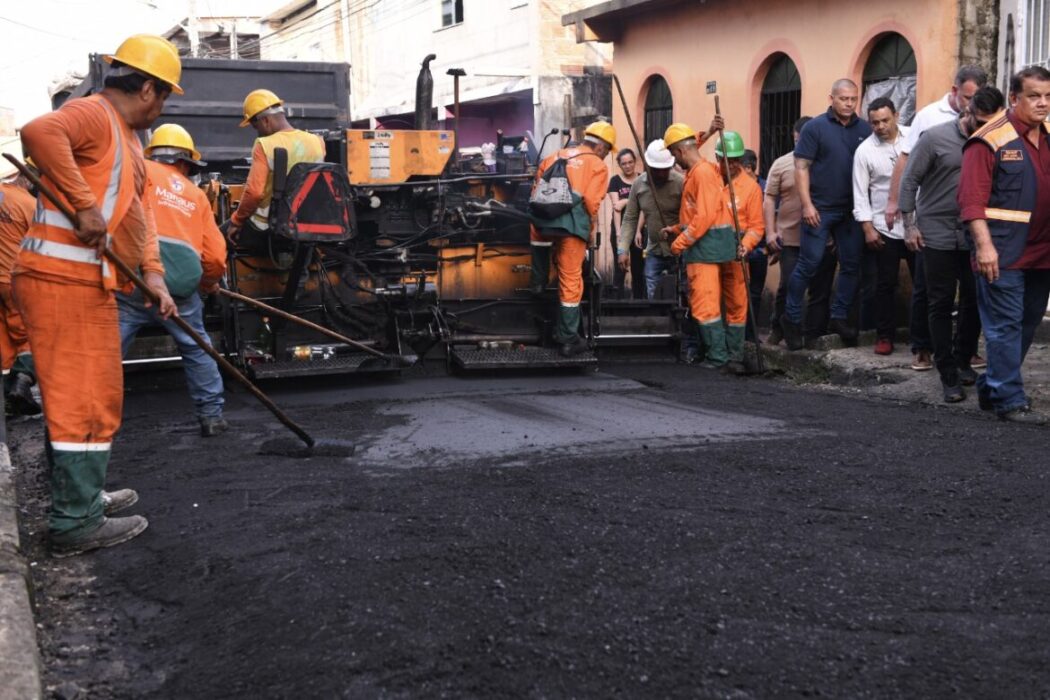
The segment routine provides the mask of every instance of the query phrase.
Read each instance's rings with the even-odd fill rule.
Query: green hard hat
[[[724,155],[729,158],[736,158],[743,157],[745,152],[745,148],[743,140],[739,133],[734,131],[724,131],[723,136],[716,146],[715,152],[718,157],[722,157]],[[723,143],[727,149],[727,153],[723,153]]]

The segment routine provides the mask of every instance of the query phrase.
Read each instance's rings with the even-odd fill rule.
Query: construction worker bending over
[[[3,372],[6,415],[37,415],[42,411],[32,394],[31,387],[36,383],[28,339],[22,318],[14,301],[11,286],[11,272],[22,241],[32,223],[36,205],[35,200],[26,187],[26,182],[10,162],[3,160],[0,164],[0,362]]]
[[[274,150],[281,147],[287,151],[287,172],[297,163],[319,163],[324,161],[325,153],[324,141],[320,136],[296,129],[288,122],[282,100],[273,92],[260,88],[248,94],[243,103],[244,118],[238,126],[245,127],[251,125],[259,135],[253,147],[251,165],[242,199],[224,230],[231,241],[236,241],[240,232],[246,227],[256,233],[268,232],[269,228],[269,212],[273,191]]]
[[[188,178],[204,165],[189,133],[177,124],[165,124],[156,129],[146,150],[147,198],[155,217],[161,258],[164,265],[166,286],[177,304],[179,315],[207,340],[203,322],[203,302],[199,292],[210,294],[216,292],[225,270],[226,244],[216,224],[206,194]],[[125,356],[137,333],[143,327],[160,324],[172,337],[178,346],[202,436],[210,438],[229,427],[223,417],[223,384],[216,362],[188,335],[171,320],[160,318],[155,308],[146,308],[141,291],[134,290],[129,293],[118,293],[117,298],[120,316],[121,349]]]
[[[615,145],[616,133],[612,125],[602,120],[587,126],[582,144],[560,150],[542,161],[536,174],[535,194],[546,171],[560,161],[564,164],[573,203],[569,211],[554,218],[539,218],[534,213],[530,235],[532,262],[530,289],[535,293],[542,293],[549,278],[552,247],[559,283],[559,310],[553,335],[562,356],[571,357],[587,351],[587,343],[579,334],[581,317],[580,304],[583,294],[583,280],[582,267],[588,246],[593,242],[596,231],[598,210],[605,195],[609,176],[604,160]]]
[[[51,554],[60,558],[127,541],[146,529],[148,522],[141,516],[110,518],[109,514],[136,503],[138,495],[129,488],[109,494],[103,490],[113,437],[121,423],[123,384],[116,291],[127,284],[101,255],[106,246],[133,268],[141,268],[146,284],[159,296],[160,316],[168,319],[177,309],[166,288],[152,216],[142,198],[147,179],[142,150],[133,130],[148,128],[159,115],[170,92],[180,93],[181,66],[175,46],[157,35],[135,35],[121,44],[115,55],[104,57],[110,64],[101,93],[67,102],[58,110],[31,121],[21,132],[24,149],[34,159],[45,183],[77,213],[72,223],[43,194],[38,198],[36,216],[17,257],[13,274],[14,297],[22,314],[33,350],[48,434],[52,489],[49,534]]]
[[[740,160],[745,151],[742,139],[736,132],[726,131],[716,148],[716,155],[729,157],[728,173],[724,164],[715,165],[700,158],[696,133],[686,124],[676,123],[667,129],[663,139],[679,166],[688,171],[682,197],[679,225],[666,227],[663,232],[673,239],[671,250],[685,261],[689,283],[690,311],[699,324],[707,353],[700,367],[744,373],[744,341],[748,304],[748,291],[741,259],[763,239],[762,194],[757,182],[743,170]],[[735,193],[740,225],[744,234],[739,240],[734,224],[728,184],[731,178]]]

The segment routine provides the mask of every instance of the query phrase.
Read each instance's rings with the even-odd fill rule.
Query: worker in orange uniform
[[[146,197],[155,216],[160,253],[165,271],[165,283],[178,308],[178,313],[203,339],[208,340],[203,321],[203,304],[200,293],[214,294],[225,271],[226,243],[217,226],[206,193],[188,178],[205,166],[190,134],[181,125],[165,124],[156,129],[145,152],[147,177]],[[118,293],[122,353],[126,355],[138,331],[147,326],[160,325],[173,337],[182,357],[186,380],[203,437],[215,436],[229,427],[223,416],[223,383],[215,360],[173,321],[160,318],[155,308],[146,308],[141,292],[133,290],[128,294]]]
[[[325,144],[320,136],[296,129],[289,123],[281,99],[270,90],[260,89],[250,92],[243,102],[243,119],[239,126],[244,127],[251,125],[259,135],[253,146],[251,165],[244,192],[237,208],[224,228],[231,241],[237,241],[242,229],[247,228],[257,235],[269,231],[269,210],[273,192],[274,149],[283,148],[287,153],[287,171],[300,162],[319,163],[325,160]]]
[[[38,415],[42,410],[33,396],[31,387],[36,384],[29,344],[22,318],[15,304],[11,289],[11,273],[21,242],[32,223],[35,210],[35,199],[28,191],[27,184],[10,162],[3,160],[0,164],[0,358],[4,379],[5,407],[8,415]]]
[[[581,317],[579,309],[583,294],[582,266],[589,244],[593,243],[596,232],[598,211],[608,186],[608,170],[604,161],[616,143],[615,128],[607,122],[597,120],[586,128],[582,143],[578,146],[562,149],[543,160],[538,167],[534,191],[539,187],[546,171],[559,161],[563,161],[574,204],[568,212],[554,218],[540,218],[533,214],[530,235],[532,262],[530,289],[540,294],[546,286],[550,272],[551,249],[557,270],[559,289],[559,311],[553,335],[562,356],[571,357],[587,351],[587,343],[579,334]]]
[[[115,54],[104,58],[110,64],[101,93],[68,101],[59,109],[29,122],[21,132],[24,150],[33,157],[45,183],[77,213],[74,223],[41,194],[33,224],[23,242],[13,272],[14,293],[32,345],[47,427],[52,486],[49,537],[52,556],[63,557],[124,542],[140,534],[149,525],[142,515],[112,518],[108,515],[135,503],[139,496],[130,488],[110,493],[103,490],[113,437],[121,423],[123,384],[116,291],[127,284],[101,255],[106,245],[132,268],[140,268],[147,285],[159,296],[159,314],[166,319],[177,311],[165,285],[152,214],[142,198],[147,173],[135,130],[147,128],[157,119],[170,92],[180,93],[181,64],[175,46],[159,36],[134,35],[123,42]]]
[[[678,226],[669,226],[661,231],[673,239],[671,250],[686,262],[691,313],[699,324],[707,355],[700,367],[723,369],[735,373],[744,373],[744,340],[747,317],[747,284],[740,260],[763,240],[762,193],[756,181],[747,174],[740,161],[744,154],[744,143],[737,132],[725,131],[716,148],[716,156],[728,156],[728,172],[721,162],[717,165],[704,160],[700,155],[695,132],[687,124],[675,123],[667,129],[663,139],[679,166],[687,171]],[[731,179],[743,234],[739,239],[734,224],[728,184]]]

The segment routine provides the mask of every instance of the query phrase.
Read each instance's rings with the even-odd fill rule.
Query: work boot
[[[831,319],[828,325],[828,332],[839,335],[843,343],[848,346],[852,346],[856,343],[858,336],[857,329],[849,325],[845,319]]]
[[[1048,420],[1046,416],[1040,413],[1033,411],[1030,406],[1025,405],[998,415],[1000,420],[1025,424],[1042,426],[1047,424]]]
[[[549,279],[551,262],[551,247],[531,245],[530,279],[528,288],[531,295],[536,296],[540,296],[544,295]]]
[[[66,542],[51,540],[50,545],[50,553],[53,558],[63,558],[73,556],[97,549],[116,545],[127,541],[142,533],[148,526],[148,521],[144,517],[137,515],[127,517],[113,518],[104,517],[100,526],[88,534]]]
[[[202,416],[198,418],[200,426],[201,437],[214,437],[227,430],[229,426],[226,420],[220,416],[214,417]]]
[[[696,366],[702,369],[711,370],[721,370],[724,364],[715,362],[709,359],[705,359],[705,360],[697,364]]]
[[[130,507],[139,501],[139,497],[136,491],[132,489],[120,489],[113,492],[103,491],[101,496],[104,509],[104,514],[108,516]]]
[[[686,364],[694,364],[698,362],[701,356],[700,349],[695,346],[689,346],[683,349],[681,356],[681,361]]]
[[[724,374],[740,376],[748,375],[748,369],[743,361],[735,360],[731,360],[723,365],[720,369]]]
[[[789,351],[795,351],[803,349],[805,343],[802,332],[801,325],[793,322],[783,316],[780,320],[784,340]]]
[[[977,372],[971,367],[960,367],[958,370],[959,381],[964,386],[973,386],[977,380]]]
[[[587,351],[589,348],[586,340],[580,336],[576,336],[574,340],[561,345],[559,349],[559,354],[563,357],[569,358],[574,357]]]
[[[945,382],[942,379],[943,396],[943,400],[948,403],[956,403],[964,400],[966,396],[965,392],[961,384],[957,381],[953,383]]]
[[[774,326],[769,333],[765,342],[767,345],[774,346],[779,344],[784,338],[781,328],[777,326]]]
[[[42,411],[41,407],[34,398],[32,393],[33,379],[25,373],[12,373],[11,386],[6,398],[12,415],[39,415]]]

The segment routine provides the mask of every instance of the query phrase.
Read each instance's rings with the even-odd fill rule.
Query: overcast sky
[[[0,106],[13,109],[17,126],[50,109],[48,85],[70,71],[84,72],[88,64],[88,53],[112,53],[124,38],[135,33],[162,33],[187,17],[190,0],[17,0],[3,0],[0,4]],[[284,4],[286,0],[196,0],[197,14],[203,16],[241,16],[268,12]]]

